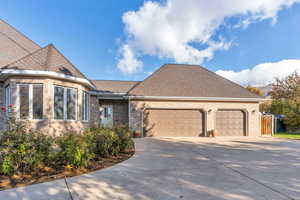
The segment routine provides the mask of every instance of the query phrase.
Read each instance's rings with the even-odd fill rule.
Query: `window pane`
[[[67,88],[67,119],[70,120],[75,120],[76,118],[76,102],[77,96],[76,91],[75,89]]]
[[[19,85],[19,95],[20,111],[20,119],[27,119],[29,116],[29,85]]]
[[[89,96],[86,92],[85,95],[86,95],[85,108],[85,113],[86,119],[84,120],[88,120],[89,112],[89,108],[88,110],[89,106]]]
[[[5,89],[5,106],[8,107],[11,103],[11,95],[10,88],[8,85]]]
[[[88,105],[89,97],[87,93],[85,92],[83,92],[82,101],[82,120],[86,120],[87,122],[88,118]]]
[[[33,119],[42,119],[43,117],[43,85],[39,84],[35,84],[37,85],[32,85],[33,89],[33,98],[32,96],[33,102]]]
[[[54,90],[54,119],[64,119],[64,88],[60,87],[55,87]]]

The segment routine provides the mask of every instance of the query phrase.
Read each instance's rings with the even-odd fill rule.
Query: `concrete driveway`
[[[240,138],[181,138],[157,139],[145,138],[136,140],[136,154],[130,159],[118,165],[88,174],[63,180],[24,187],[0,192],[0,199],[6,200],[15,199],[76,199],[80,200],[95,199],[106,199],[110,200],[121,199],[138,199],[171,200],[175,199],[196,200],[234,200],[238,199],[253,200],[268,199],[272,200],[283,199],[300,199],[300,142],[266,138]]]

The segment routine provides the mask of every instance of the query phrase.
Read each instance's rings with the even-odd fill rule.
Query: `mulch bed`
[[[117,156],[113,157],[96,159],[90,162],[90,163],[87,167],[78,169],[70,169],[66,168],[60,169],[45,167],[37,173],[33,174],[16,174],[12,176],[0,176],[0,190],[10,189],[11,188],[18,187],[50,181],[67,177],[77,176],[82,174],[109,167],[116,164],[126,160],[130,158],[134,154],[134,150],[123,153],[121,153]]]

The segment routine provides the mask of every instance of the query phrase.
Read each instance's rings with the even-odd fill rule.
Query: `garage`
[[[245,127],[246,117],[244,111],[240,110],[220,110],[216,112],[216,127],[217,135],[220,136],[246,136],[245,132],[246,128]]]
[[[146,136],[152,136],[173,137],[198,137],[204,135],[204,116],[202,111],[198,110],[161,109],[147,109],[144,114],[144,124],[145,132]]]

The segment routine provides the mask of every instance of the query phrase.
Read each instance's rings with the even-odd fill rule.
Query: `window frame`
[[[78,90],[77,88],[69,87],[58,85],[53,85],[53,92],[52,96],[53,100],[53,105],[52,110],[53,116],[52,114],[52,119],[58,121],[77,121],[78,119]],[[55,89],[56,87],[63,88],[63,119],[55,119]],[[75,104],[75,119],[67,119],[67,89],[69,89],[74,90],[76,95]]]
[[[43,89],[43,98],[44,96],[44,84],[42,83],[17,83],[16,86],[16,118],[19,120],[26,120],[43,121],[44,119],[44,100],[42,100],[43,111],[42,114],[42,118],[38,119],[33,119],[33,85],[41,85]],[[28,118],[26,119],[21,119],[20,116],[20,85],[27,85],[28,87],[28,95],[29,109]]]
[[[86,91],[82,91],[82,116],[81,118],[83,122],[88,122],[90,117],[90,104],[89,106],[90,100],[90,94]],[[84,103],[87,102],[86,104]]]

